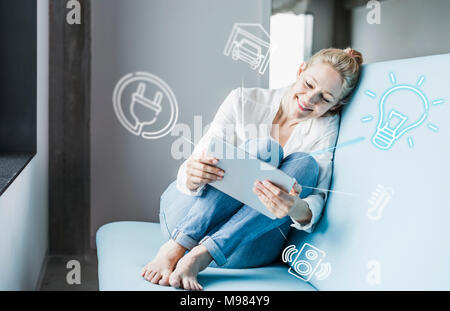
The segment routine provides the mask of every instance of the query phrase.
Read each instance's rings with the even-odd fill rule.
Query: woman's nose
[[[313,93],[309,93],[304,97],[305,103],[307,103],[309,105],[314,106],[317,101],[317,94]]]

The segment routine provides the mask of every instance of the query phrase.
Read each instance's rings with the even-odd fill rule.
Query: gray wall
[[[334,20],[334,16],[333,12],[334,8],[334,0],[311,0],[306,11],[309,12],[313,15],[314,19],[313,32],[313,38],[312,55],[322,49],[331,47],[333,44],[333,39],[334,31],[333,26]]]
[[[39,0],[37,4],[38,16],[37,23],[38,40],[37,97],[37,154],[12,184],[0,198],[0,290],[32,290],[36,289],[40,273],[48,246],[48,109],[48,48],[49,44],[48,31],[48,0]]]
[[[352,47],[362,52],[367,63],[396,59],[447,53],[450,53],[450,20],[448,17],[450,10],[450,1],[446,0],[390,0],[381,2],[381,23],[371,25],[366,22],[366,16],[368,12],[364,5],[353,10],[352,25]]]
[[[160,196],[169,183],[175,179],[181,160],[175,160],[170,156],[171,145],[177,138],[169,135],[156,140],[145,140],[130,133],[120,124],[113,110],[112,97],[115,84],[126,74],[137,71],[144,71],[159,76],[171,87],[178,101],[179,109],[178,123],[193,125],[193,115],[203,115],[203,127],[211,121],[218,107],[232,89],[240,86],[243,80],[246,87],[268,87],[268,72],[262,77],[242,62],[234,62],[222,53],[234,23],[239,22],[261,23],[268,31],[271,8],[270,0],[192,0],[188,1],[170,0],[93,0],[92,5],[92,76],[91,141],[91,243],[97,229],[103,224],[119,220],[158,221],[159,202]]]

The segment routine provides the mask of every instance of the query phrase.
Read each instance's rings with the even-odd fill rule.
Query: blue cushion
[[[338,146],[363,136],[363,141],[336,149],[332,190],[353,194],[331,193],[323,218],[313,234],[293,233],[290,241],[300,247],[306,242],[327,253],[321,263],[330,263],[331,273],[326,280],[311,279],[311,283],[321,290],[362,290],[371,289],[394,290],[450,290],[450,206],[448,196],[450,185],[450,89],[447,76],[450,72],[450,54],[385,62],[365,65],[360,84],[350,104],[342,115]],[[388,94],[384,103],[387,114],[392,108],[408,117],[407,122],[415,122],[426,110],[420,92],[425,95],[429,105],[428,116],[424,123],[411,130],[395,141],[389,149],[382,149],[384,141],[373,143],[372,139],[377,128],[378,111],[384,94],[388,93],[389,89],[404,84],[410,85],[421,92],[401,87]],[[379,193],[378,198],[371,199],[372,192]],[[368,214],[370,207],[375,208]]]
[[[99,267],[98,266],[99,286],[100,290],[124,291],[129,290],[149,291],[172,290],[174,288],[155,285],[143,279],[140,274],[142,267],[154,258],[160,246],[165,242],[159,224],[139,222],[117,222],[102,226],[97,232],[97,248]],[[199,282],[203,285],[205,290],[252,290],[263,291],[284,290],[311,291],[316,289],[288,273],[288,267],[283,264],[275,264],[268,267],[248,269],[231,269],[209,268],[199,274]]]

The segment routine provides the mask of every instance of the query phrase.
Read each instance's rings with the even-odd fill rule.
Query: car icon
[[[253,42],[244,38],[238,42],[234,42],[232,52],[232,59],[237,60],[239,59],[243,61],[248,63],[253,70],[256,70],[260,66],[263,59],[262,51],[260,46]]]

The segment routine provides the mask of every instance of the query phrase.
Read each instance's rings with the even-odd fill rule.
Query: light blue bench
[[[282,262],[266,267],[253,269],[227,269],[209,268],[200,274],[199,280],[207,290],[450,290],[450,205],[448,195],[450,191],[450,68],[450,54],[370,64],[364,66],[361,81],[349,107],[343,112],[339,137],[335,156],[332,188],[322,220],[312,235],[293,230],[286,245],[295,244],[299,250],[307,243],[299,257],[307,258],[313,267],[319,267],[314,272],[303,276],[308,282],[288,272],[289,266]],[[102,226],[97,233],[98,269],[100,290],[171,290],[171,288],[154,285],[140,278],[141,268],[154,256],[164,240],[158,224],[138,222],[117,222]],[[371,141],[377,129],[381,101],[387,114],[394,108],[392,128],[406,116],[407,120],[400,129],[419,120],[427,112],[424,122],[397,139],[388,150],[382,150],[387,144],[386,139]],[[325,252],[305,252],[310,245]],[[377,189],[382,190],[378,198],[371,198]],[[298,270],[305,271],[305,266],[297,265]]]

